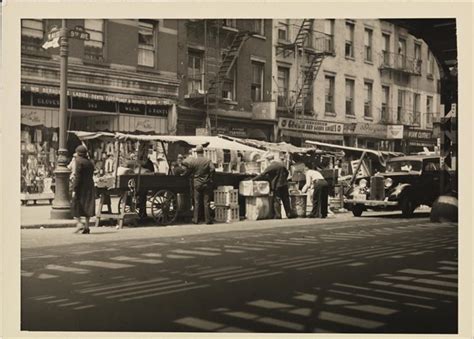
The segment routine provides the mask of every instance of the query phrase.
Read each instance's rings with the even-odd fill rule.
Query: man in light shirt
[[[309,188],[313,188],[313,195],[312,199],[313,205],[311,213],[310,212],[309,217],[318,218],[326,218],[328,213],[328,184],[321,173],[316,170],[306,168],[305,172],[306,178],[306,183],[302,190],[303,194],[307,192]]]

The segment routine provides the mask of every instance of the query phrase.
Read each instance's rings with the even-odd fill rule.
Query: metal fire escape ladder
[[[213,105],[217,105],[219,99],[219,95],[218,91],[220,83],[228,77],[237,59],[241,49],[246,40],[250,37],[250,33],[246,31],[242,31],[237,33],[229,47],[229,50],[223,55],[222,60],[218,68],[216,76],[210,81],[207,93],[207,103],[209,106]]]
[[[294,42],[293,45],[298,47],[296,48],[301,48],[305,42],[308,36],[312,30],[313,29],[314,19],[303,19],[303,21],[299,29]]]

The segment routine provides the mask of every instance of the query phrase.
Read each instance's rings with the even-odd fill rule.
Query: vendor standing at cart
[[[274,202],[273,206],[274,210],[274,215],[275,219],[281,219],[280,203],[276,199],[277,197],[282,201],[286,214],[289,218],[294,218],[296,217],[291,210],[289,195],[288,182],[289,172],[285,166],[282,161],[272,161],[266,169],[259,175],[251,180],[257,181],[256,180],[268,179],[270,183],[270,187],[274,195]],[[271,154],[266,157],[268,161],[269,160],[274,160],[274,156]]]
[[[305,193],[311,188],[313,189],[312,202],[313,206],[309,217],[314,218],[326,218],[328,213],[328,184],[323,175],[319,171],[311,169],[306,169],[306,183],[301,192]]]
[[[186,168],[183,164],[184,158],[185,157],[181,154],[180,153],[177,157],[177,161],[172,163],[172,174],[174,175],[181,176],[185,174],[187,169]]]
[[[199,214],[202,205],[204,209],[204,216],[206,224],[212,224],[213,222],[211,218],[210,207],[210,203],[213,190],[213,177],[215,172],[215,168],[211,160],[204,157],[204,150],[202,146],[198,145],[195,150],[198,157],[189,157],[183,161],[183,164],[186,168],[184,175],[188,175],[192,176],[194,209],[193,221],[194,225],[199,223]]]

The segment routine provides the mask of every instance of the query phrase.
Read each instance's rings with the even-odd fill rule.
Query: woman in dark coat
[[[95,216],[95,191],[93,178],[94,166],[92,162],[88,159],[86,146],[81,145],[76,148],[77,157],[76,158],[74,178],[72,186],[72,211],[74,219],[77,221],[77,228],[75,233],[82,231],[83,235],[90,233],[89,224],[90,217]],[[81,217],[85,217],[85,224],[81,224]]]

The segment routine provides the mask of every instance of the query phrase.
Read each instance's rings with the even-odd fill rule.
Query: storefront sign
[[[390,139],[403,139],[403,135],[404,127],[403,125],[388,125],[387,128],[387,138]]]
[[[21,123],[26,125],[33,126],[41,125],[45,125],[45,116],[44,111],[30,110],[22,110],[21,113]]]
[[[168,113],[171,106],[160,105],[152,106],[148,105],[146,108],[146,114],[152,116],[159,116],[164,117],[168,116]]]
[[[115,103],[111,102],[94,100],[91,100],[79,98],[73,98],[72,101],[72,109],[84,110],[91,111],[95,111],[110,112],[114,113],[116,112],[116,108]]]
[[[122,113],[134,114],[145,115],[146,108],[144,105],[128,104],[123,103],[119,103],[119,111]]]
[[[247,128],[239,127],[218,127],[217,130],[214,126],[212,129],[212,134],[214,135],[221,134],[235,137],[239,137],[244,138],[248,137],[248,130]]]
[[[343,134],[343,124],[339,123],[319,121],[313,120],[299,120],[287,118],[279,118],[279,128],[282,129],[301,131],[311,132],[316,133],[322,133]]]
[[[291,137],[300,138],[308,140],[321,141],[325,142],[328,141],[343,141],[343,136],[341,135],[323,134],[319,134],[300,132],[294,131],[282,130],[282,135],[284,136]]]
[[[33,93],[32,98],[32,102],[33,106],[46,107],[55,107],[55,108],[59,107],[60,103],[60,101],[59,96],[53,95],[47,95],[43,94]]]
[[[154,121],[153,119],[141,118],[135,118],[135,130],[138,131],[147,132],[151,132],[155,130],[155,126]]]
[[[385,125],[366,123],[356,123],[355,126],[353,133],[356,135],[360,136],[384,139],[387,137],[387,126]]]
[[[406,138],[411,139],[425,139],[425,140],[434,138],[433,137],[433,132],[430,130],[423,130],[407,129],[405,134]]]

